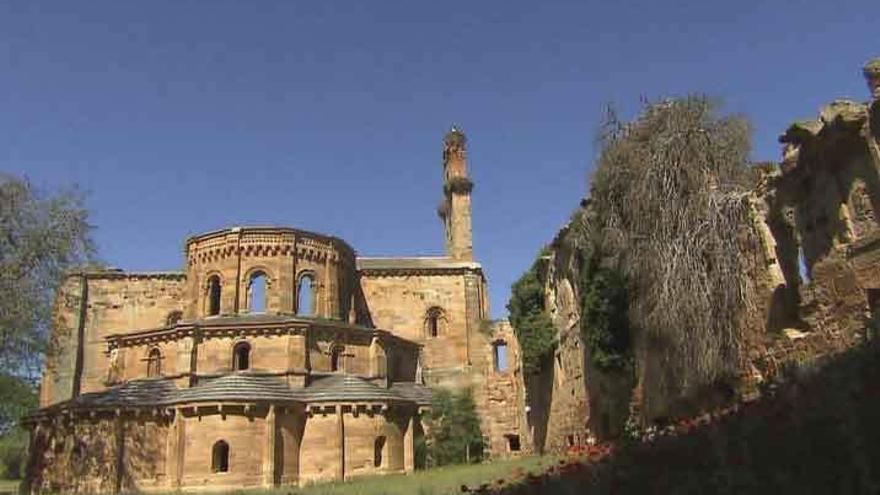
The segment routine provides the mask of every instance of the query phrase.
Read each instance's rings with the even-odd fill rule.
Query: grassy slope
[[[9,493],[17,493],[20,480],[14,480],[0,479],[0,494]]]
[[[270,495],[356,495],[442,495],[460,493],[460,485],[475,486],[484,483],[491,483],[500,478],[504,478],[517,469],[528,471],[540,471],[554,462],[555,458],[545,457],[529,457],[519,459],[500,461],[476,465],[451,466],[421,471],[408,475],[395,475],[367,477],[343,483],[332,483],[312,485],[301,489],[281,488],[273,490],[251,490],[234,492],[251,495],[265,494]]]

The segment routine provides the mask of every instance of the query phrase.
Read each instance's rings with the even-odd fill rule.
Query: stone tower
[[[444,197],[440,205],[439,214],[445,225],[446,243],[446,251],[448,256],[456,260],[467,261],[473,261],[473,252],[471,210],[471,191],[474,183],[468,178],[466,150],[466,137],[464,133],[453,125],[451,129],[446,135],[444,141],[443,163],[444,171]]]

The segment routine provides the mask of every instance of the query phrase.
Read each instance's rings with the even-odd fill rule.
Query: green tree
[[[472,462],[478,462],[483,458],[484,443],[480,425],[479,416],[470,390],[464,390],[454,393],[444,389],[436,389],[434,395],[429,422],[429,434],[428,447],[429,457],[434,466],[439,466]]]
[[[11,374],[35,374],[41,364],[48,342],[53,297],[65,271],[73,265],[87,261],[93,252],[93,245],[89,237],[90,229],[82,197],[76,191],[66,190],[50,196],[38,192],[29,181],[0,173],[0,372]]]
[[[521,349],[523,370],[526,375],[533,375],[540,371],[544,358],[550,354],[555,347],[555,341],[556,331],[550,318],[545,309],[544,284],[544,269],[548,252],[546,248],[541,251],[531,268],[524,273],[512,286],[511,297],[507,305],[510,322],[513,328]]]
[[[0,173],[0,395],[3,399],[0,410],[0,470],[4,476],[20,476],[27,443],[27,434],[18,424],[20,417],[36,405],[36,381],[49,345],[52,306],[54,294],[65,272],[72,266],[90,260],[94,250],[89,235],[90,229],[81,194],[68,189],[49,196],[37,191],[29,181]]]

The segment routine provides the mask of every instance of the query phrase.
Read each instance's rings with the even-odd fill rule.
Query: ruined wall
[[[550,246],[549,256],[540,261],[546,264],[545,295],[545,306],[558,331],[556,348],[538,374],[528,378],[529,427],[536,449],[547,452],[560,452],[571,446],[586,443],[590,435],[590,404],[585,369],[587,362],[586,348],[581,335],[579,323],[580,313],[578,287],[578,252],[576,246],[576,236],[566,226],[556,236]]]
[[[512,328],[507,320],[501,320],[494,323],[483,336],[483,343],[475,354],[474,366],[471,371],[474,377],[472,392],[481,420],[481,430],[485,439],[491,456],[496,457],[516,456],[532,452],[530,433],[526,424],[525,397],[525,388],[521,364],[521,351]]]
[[[878,225],[875,213],[880,199],[880,163],[870,151],[877,145],[869,124],[870,105],[847,100],[837,100],[821,109],[819,119],[794,123],[780,138],[785,147],[781,166],[766,173],[767,188],[758,193],[772,237],[768,242],[774,244],[775,257],[783,276],[778,285],[768,290],[765,325],[756,329],[749,343],[748,356],[752,377],[758,382],[776,377],[787,367],[842,351],[865,340],[871,312],[871,295],[880,282],[878,264]]]
[[[880,231],[877,213],[880,202],[880,124],[880,59],[865,66],[865,75],[874,100],[868,104],[839,99],[821,109],[819,119],[794,123],[779,140],[784,144],[782,163],[756,166],[754,191],[745,199],[750,204],[751,218],[740,234],[741,251],[755,299],[747,309],[742,324],[743,344],[735,395],[745,399],[758,393],[760,383],[778,378],[785,370],[840,352],[873,337],[871,319],[880,315]],[[547,307],[558,329],[559,342],[553,362],[529,382],[530,418],[536,445],[554,451],[567,444],[571,435],[617,435],[622,427],[613,420],[628,410],[646,424],[652,421],[641,408],[644,400],[637,382],[602,375],[592,368],[578,330],[577,237],[566,226],[552,242],[546,284]],[[689,406],[713,407],[720,398],[707,395]],[[590,207],[585,201],[574,218]],[[652,358],[650,351],[639,360]],[[632,388],[632,395],[620,392]]]

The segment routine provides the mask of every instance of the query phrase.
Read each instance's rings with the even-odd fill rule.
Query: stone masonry
[[[490,322],[486,278],[473,256],[470,198],[473,185],[467,175],[465,134],[455,128],[444,137],[442,219],[446,233],[446,257],[361,258],[342,239],[286,227],[234,227],[194,236],[185,242],[185,270],[154,273],[125,272],[113,269],[71,273],[57,294],[53,325],[53,346],[42,382],[39,408],[24,421],[32,432],[26,486],[28,492],[100,492],[229,489],[293,485],[373,474],[409,472],[416,468],[415,445],[424,433],[421,418],[431,405],[431,387],[468,388],[474,396],[491,456],[507,456],[529,451],[531,441],[525,430],[524,387],[516,338],[507,322]]]

